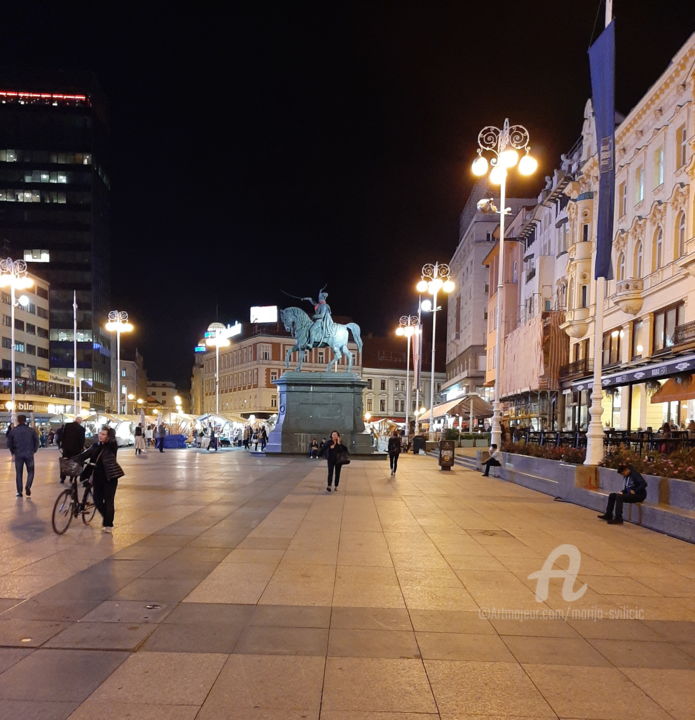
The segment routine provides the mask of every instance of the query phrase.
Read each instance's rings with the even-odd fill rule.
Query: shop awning
[[[659,403],[677,401],[682,401],[695,399],[695,377],[691,376],[690,378],[679,384],[676,378],[670,378],[662,385],[660,389],[651,396],[651,403]]]
[[[471,401],[473,404],[473,416],[477,418],[490,417],[494,414],[491,404],[486,401],[478,395],[466,395],[434,407],[434,418],[444,417],[446,415],[455,415],[466,416],[470,415],[471,409]],[[421,417],[426,418],[430,418],[428,409]]]

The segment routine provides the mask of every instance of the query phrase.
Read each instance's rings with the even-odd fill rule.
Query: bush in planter
[[[518,443],[504,443],[502,449],[505,452],[541,458],[560,461],[568,463],[579,464],[583,463],[585,459],[585,449],[581,448],[564,447],[550,446],[551,445],[542,446],[534,444]]]
[[[636,452],[620,447],[606,455],[601,465],[610,468],[616,468],[622,464],[629,465],[641,473],[664,477],[695,481],[695,448],[684,448],[669,454],[665,454],[654,452],[641,456]]]
[[[448,440],[458,441],[460,434],[458,430],[451,428],[447,428],[444,433],[443,439]]]

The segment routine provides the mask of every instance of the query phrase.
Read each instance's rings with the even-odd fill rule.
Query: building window
[[[653,342],[653,352],[657,352],[672,347],[675,343],[675,334],[676,328],[684,323],[684,304],[680,303],[675,305],[654,313]]]
[[[45,263],[50,262],[50,254],[48,250],[43,249],[31,249],[27,250],[24,250],[23,259],[27,262],[36,262]],[[39,288],[37,288],[37,295],[38,293]]]
[[[367,378],[366,383],[367,381],[367,389],[372,390],[373,388],[373,383],[372,378]]]
[[[25,344],[20,342],[16,342],[18,343],[15,343],[15,348],[17,352],[25,352]]]
[[[603,367],[619,364],[621,360],[620,355],[620,350],[621,340],[624,334],[623,329],[615,329],[609,332],[603,334]]]
[[[3,336],[2,341],[2,347],[6,349],[11,349],[12,345],[11,344],[11,339]]]
[[[379,403],[380,407],[380,411],[381,413],[385,413],[386,411],[386,400],[384,399],[380,399]]]
[[[664,183],[664,151],[662,146],[654,152],[654,171],[655,187],[658,187]]]
[[[620,182],[618,193],[618,201],[619,217],[624,217],[627,212],[627,185],[626,181]]]
[[[272,395],[271,398],[271,408],[277,408],[277,395]]]
[[[39,347],[37,349],[37,356],[43,358],[49,358],[49,352],[47,348],[43,348]]]
[[[642,319],[638,319],[632,322],[632,351],[631,355],[632,359],[637,359],[643,357],[645,353],[646,331],[645,324]]]
[[[272,382],[277,380],[279,375],[277,370],[271,370],[270,373],[270,381]]]
[[[643,249],[642,242],[638,241],[635,251],[634,262],[634,277],[638,279],[643,278]]]
[[[380,388],[382,391],[386,391],[386,380],[382,379],[380,382]]]
[[[262,361],[267,361],[271,360],[271,356],[272,348],[270,344],[259,344],[258,348],[259,358]]]
[[[687,158],[687,142],[686,127],[684,123],[676,132],[676,162],[677,170],[685,166]]]
[[[686,225],[686,219],[685,212],[681,211],[677,217],[675,229],[675,258],[677,259],[685,255]]]
[[[372,398],[368,398],[366,402],[366,407],[367,411],[371,412],[373,409],[373,402]]]
[[[588,223],[584,223],[582,227],[582,241],[584,242],[588,242],[590,237],[590,226]]]
[[[620,252],[618,256],[617,267],[617,280],[621,281],[625,279],[625,256],[624,252]]]
[[[588,292],[589,288],[588,285],[581,285],[581,301],[580,308],[588,308]]]
[[[637,204],[643,201],[644,197],[644,168],[640,165],[635,172],[635,203]]]
[[[48,319],[48,312],[45,308],[39,307],[37,309],[36,307],[36,312],[37,316],[46,319]]]
[[[26,346],[26,350],[27,354],[30,354],[35,355],[36,353],[36,346],[31,344],[27,344]]]
[[[661,268],[663,260],[663,232],[661,227],[658,227],[654,234],[653,253],[653,264],[652,271]]]

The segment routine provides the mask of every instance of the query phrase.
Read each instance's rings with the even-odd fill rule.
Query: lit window
[[[627,185],[625,181],[624,181],[619,184],[618,201],[619,213],[619,217],[625,216],[627,212]]]
[[[654,175],[655,187],[662,185],[664,181],[664,151],[662,146],[654,152]]]
[[[677,168],[681,168],[686,164],[687,156],[687,143],[686,126],[682,125],[676,132],[676,150]]]
[[[618,257],[617,268],[617,280],[620,281],[625,279],[625,256],[623,252],[621,252]]]
[[[636,169],[635,175],[635,202],[638,203],[642,202],[644,198],[644,168],[641,166]]]
[[[686,219],[685,214],[682,210],[677,218],[676,225],[675,241],[676,259],[682,257],[685,253],[686,227]]]
[[[638,242],[635,251],[635,272],[634,277],[639,279],[643,277],[643,247],[641,242]]]
[[[50,254],[48,250],[33,249],[31,250],[25,250],[23,255],[24,261],[29,262],[50,262]]]
[[[663,256],[663,232],[660,226],[655,232],[654,236],[653,265],[652,270],[657,270],[662,266]]]

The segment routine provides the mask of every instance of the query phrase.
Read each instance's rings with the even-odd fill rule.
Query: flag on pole
[[[421,367],[420,360],[421,328],[418,324],[418,330],[412,334],[411,341],[411,345],[413,369],[413,388],[420,388],[420,373]]]
[[[614,98],[615,80],[615,24],[612,20],[589,50],[590,70],[600,176],[599,183],[598,214],[596,233],[597,240],[594,278],[612,279],[611,255],[613,231],[615,170],[615,149],[614,145],[615,127],[615,102]]]

